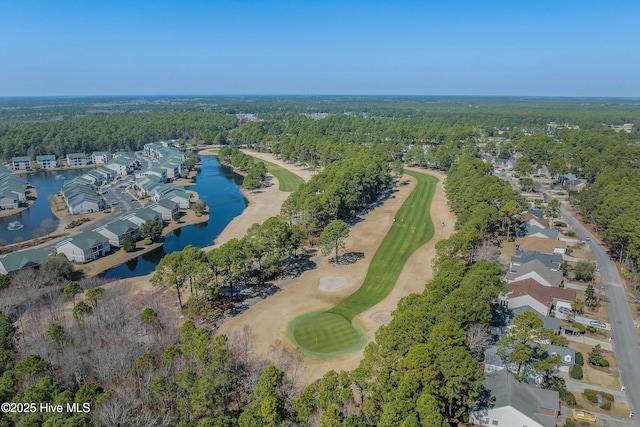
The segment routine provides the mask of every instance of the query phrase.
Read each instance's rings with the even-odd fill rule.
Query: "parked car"
[[[607,329],[608,326],[607,325],[605,322],[597,321],[590,321],[590,325],[593,326],[601,328]]]
[[[566,315],[572,314],[573,312],[572,310],[566,307],[559,307],[558,310],[558,312]]]

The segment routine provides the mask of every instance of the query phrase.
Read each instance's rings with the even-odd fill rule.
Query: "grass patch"
[[[256,161],[264,163],[267,167],[267,171],[271,174],[278,180],[279,184],[279,190],[285,192],[292,192],[298,189],[304,182],[302,178],[286,169],[280,166],[270,162],[260,159],[256,159]]]
[[[418,180],[417,185],[397,213],[396,219],[373,258],[362,286],[358,290],[331,309],[323,312],[308,313],[293,320],[290,325],[290,334],[293,340],[303,351],[315,355],[328,356],[351,352],[361,347],[356,343],[356,336],[364,338],[352,321],[353,317],[377,304],[387,297],[393,288],[408,258],[420,247],[430,240],[434,234],[434,226],[429,215],[431,203],[438,180],[431,176],[410,171],[404,171]]]
[[[363,284],[358,290],[329,311],[340,315],[350,320],[356,315],[380,302],[387,297],[394,287],[401,272],[408,258],[420,247],[429,241],[434,236],[434,226],[429,215],[431,203],[438,180],[430,176],[410,171],[404,171],[418,180],[418,184],[396,214],[396,219],[374,256],[372,260]]]
[[[335,356],[357,350],[363,347],[366,341],[364,335],[348,320],[341,316],[328,312],[313,312],[301,316],[295,319],[289,326],[290,334],[293,340],[305,353],[319,357]]]

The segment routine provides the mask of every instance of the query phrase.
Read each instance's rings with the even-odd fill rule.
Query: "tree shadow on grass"
[[[354,264],[358,261],[365,258],[365,254],[362,252],[347,252],[339,257],[338,265],[350,265]],[[329,259],[329,263],[336,264],[336,258],[334,257]]]

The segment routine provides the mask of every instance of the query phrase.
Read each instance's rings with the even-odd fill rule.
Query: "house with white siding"
[[[63,254],[71,261],[83,263],[97,259],[109,253],[111,249],[108,238],[94,231],[84,232],[73,237],[64,240],[56,244],[56,250],[58,254]]]
[[[87,165],[87,158],[85,154],[86,153],[70,153],[66,155],[67,165],[70,166],[83,166]]]
[[[32,166],[31,163],[31,158],[27,156],[16,156],[18,157],[13,157],[11,161],[11,166],[13,170],[30,170]]]
[[[37,156],[36,157],[36,161],[42,169],[49,169],[56,168],[57,166],[57,160],[55,155],[39,155]]]
[[[120,247],[122,246],[127,235],[130,235],[136,242],[139,238],[139,226],[131,221],[123,219],[121,219],[95,229],[94,231],[108,238],[111,245],[116,247]]]
[[[164,225],[163,220],[161,213],[155,211],[146,207],[135,211],[122,217],[123,220],[127,220],[132,222],[138,226],[140,226],[149,220],[154,220],[158,222],[162,225]]]
[[[91,156],[93,164],[98,165],[103,165],[107,163],[108,163],[111,158],[111,153],[105,151],[101,151],[99,152],[93,152]]]
[[[146,206],[146,207],[155,211],[161,214],[164,220],[172,220],[175,214],[179,214],[180,210],[179,204],[173,201],[166,199],[161,199],[158,201],[150,204]]]
[[[134,166],[129,160],[121,158],[114,158],[108,163],[104,166],[114,171],[121,176],[125,176],[129,174],[134,170]]]

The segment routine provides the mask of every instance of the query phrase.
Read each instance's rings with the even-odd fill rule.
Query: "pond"
[[[125,278],[145,275],[152,272],[165,254],[181,250],[189,244],[199,247],[211,246],[216,238],[229,223],[245,209],[247,202],[241,192],[242,177],[235,173],[229,168],[221,165],[216,157],[210,156],[201,156],[202,164],[200,173],[196,177],[196,184],[184,188],[198,192],[200,198],[206,202],[210,211],[210,217],[208,221],[198,224],[185,226],[175,231],[166,237],[163,246],[106,271],[103,276],[109,278]]]
[[[48,218],[53,219],[57,225],[58,221],[51,211],[51,204],[48,198],[61,190],[63,183],[76,177],[86,173],[91,169],[68,169],[70,170],[52,171],[42,171],[30,174],[20,174],[21,178],[25,179],[30,185],[34,186],[38,196],[34,204],[28,209],[16,214],[6,217],[0,218],[0,240],[10,244],[31,239],[35,237],[35,233],[43,234],[39,230],[43,221]],[[8,228],[12,222],[20,222],[24,227],[14,230],[9,230]],[[62,177],[66,178],[64,180],[60,179]]]

